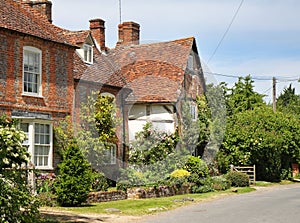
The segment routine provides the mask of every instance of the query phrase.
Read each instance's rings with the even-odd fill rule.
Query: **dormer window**
[[[84,58],[83,56],[85,62],[87,63],[91,63],[89,64],[93,63],[93,47],[91,45],[85,44],[83,46],[84,56],[83,54]]]

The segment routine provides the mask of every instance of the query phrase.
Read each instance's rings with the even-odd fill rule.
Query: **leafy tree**
[[[63,154],[63,161],[59,165],[59,173],[55,184],[55,188],[57,196],[57,200],[60,205],[65,206],[78,206],[85,202],[90,191],[92,187],[93,179],[93,174],[91,166],[81,152],[75,141],[69,145]]]
[[[260,180],[277,181],[288,177],[289,170],[291,162],[300,162],[300,121],[291,115],[287,115],[280,112],[273,113],[272,109],[266,106],[263,106],[235,114],[228,122],[226,128],[226,134],[220,151],[217,158],[221,170],[224,172],[229,169],[229,164],[238,165],[256,165],[257,173],[257,178]]]
[[[29,163],[30,157],[26,147],[25,148],[22,144],[25,138],[25,133],[17,129],[17,122],[14,120],[8,120],[4,115],[0,119],[0,221],[4,223],[9,223],[14,222],[19,223],[24,222],[29,223],[34,222],[38,217],[39,213],[38,209],[39,205],[38,200],[33,195],[27,183],[26,177],[28,172],[27,173],[26,167]]]
[[[299,117],[300,119],[300,95],[296,95],[295,92],[295,88],[292,88],[292,87],[291,83],[288,88],[285,88],[281,94],[279,96],[277,100],[277,110],[282,112],[284,113],[288,113],[293,114]]]
[[[264,104],[263,99],[264,95],[262,95],[254,91],[253,86],[254,81],[252,80],[250,75],[245,77],[240,77],[233,87],[230,89],[228,89],[229,91],[227,98],[228,112],[229,116],[236,113],[241,112],[248,110],[253,110],[255,107],[260,106]]]

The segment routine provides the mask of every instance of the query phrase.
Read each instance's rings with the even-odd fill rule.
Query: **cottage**
[[[183,118],[179,106],[183,99],[190,101],[191,113],[196,119],[197,110],[195,103],[196,95],[202,94],[205,90],[204,78],[198,53],[195,38],[191,37],[177,40],[157,43],[140,44],[140,25],[134,22],[125,22],[119,25],[119,38],[115,48],[109,49],[105,44],[105,21],[98,18],[89,20],[89,30],[73,31],[63,29],[52,24],[51,9],[52,3],[47,0],[30,1],[26,0],[0,0],[0,112],[20,120],[20,127],[27,135],[28,139],[24,142],[32,155],[32,162],[36,168],[43,170],[53,170],[59,161],[56,157],[53,142],[53,127],[57,121],[70,115],[75,122],[79,121],[80,106],[93,91],[113,97],[117,106],[117,117],[122,120],[117,127],[117,143],[109,152],[110,158],[109,168],[115,169],[126,164],[126,159],[128,152],[128,142],[134,140],[134,136],[148,122],[152,122],[155,128],[161,131],[174,132]]]

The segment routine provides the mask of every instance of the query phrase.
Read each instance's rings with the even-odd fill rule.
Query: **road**
[[[230,196],[216,200],[184,207],[153,216],[147,217],[142,223],[279,223],[300,222],[300,183],[298,184],[286,185],[263,189],[259,189],[255,192],[233,196]]]

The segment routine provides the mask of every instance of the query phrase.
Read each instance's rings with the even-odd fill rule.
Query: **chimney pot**
[[[90,30],[94,39],[96,40],[99,45],[101,50],[105,50],[106,49],[105,42],[105,21],[101,19],[97,18],[99,19],[93,19],[89,20],[90,26]]]
[[[40,12],[40,14],[45,15],[50,23],[52,23],[52,2],[48,0],[22,0],[22,3],[28,5],[34,9]]]
[[[123,23],[118,25],[119,35],[119,40],[117,44],[117,46],[124,45],[137,44],[137,45],[139,44],[140,34],[140,25],[137,23],[130,21],[132,22],[123,22]]]

